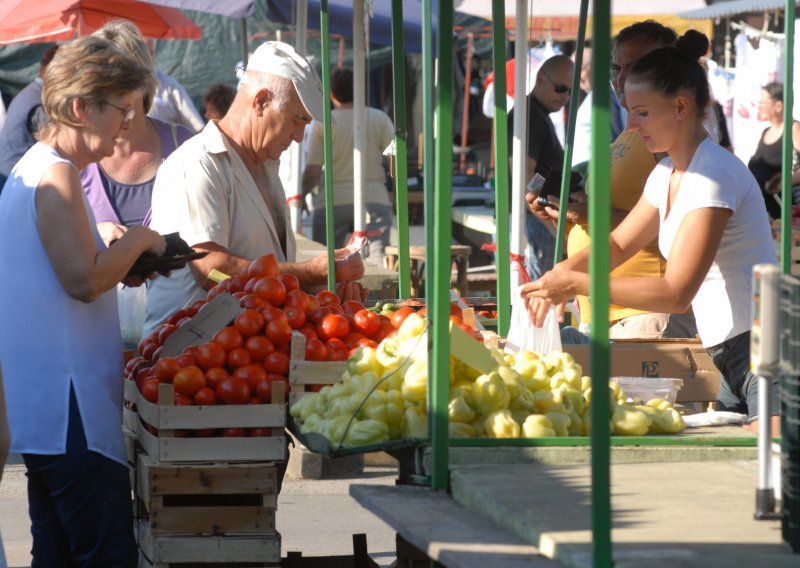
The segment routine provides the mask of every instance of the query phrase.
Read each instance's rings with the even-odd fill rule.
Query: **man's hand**
[[[542,221],[553,221],[547,207],[541,205],[538,200],[539,196],[539,193],[534,191],[527,191],[525,194],[526,205],[531,213]],[[557,217],[557,210],[556,212],[556,219]]]
[[[359,253],[354,253],[345,247],[344,249],[338,249],[334,251],[335,276],[336,282],[346,282],[358,280],[363,277],[365,270],[362,257]],[[327,263],[327,254],[325,256]]]
[[[342,302],[349,300],[354,300],[362,303],[367,297],[369,291],[357,282],[351,281],[349,282],[343,282],[336,286],[336,292]]]

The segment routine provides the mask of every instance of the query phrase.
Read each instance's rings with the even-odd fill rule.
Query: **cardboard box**
[[[177,357],[186,347],[210,342],[216,332],[230,324],[243,309],[240,305],[238,300],[228,293],[220,293],[198,311],[187,324],[182,326],[166,339],[164,344],[161,357]]]
[[[716,400],[721,377],[711,358],[699,342],[682,340],[653,342],[616,342],[611,345],[611,376],[679,378],[684,380],[682,389],[678,392],[677,401],[682,403],[697,402],[711,402]],[[570,353],[583,368],[584,374],[590,375],[589,345],[564,345],[564,351]]]

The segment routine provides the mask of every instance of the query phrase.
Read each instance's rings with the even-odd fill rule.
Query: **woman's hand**
[[[106,246],[110,246],[111,243],[122,237],[127,230],[127,227],[113,222],[98,222],[97,227],[98,231],[102,239]]]
[[[158,233],[144,226],[135,226],[128,229],[125,233],[124,237],[137,239],[143,248],[142,252],[148,252],[158,256],[164,255],[166,248],[166,241],[164,237]]]
[[[551,305],[562,305],[576,295],[583,293],[584,286],[588,284],[588,277],[586,273],[554,268],[535,281],[523,285],[520,290],[520,294],[525,301],[532,320],[537,327],[542,326],[548,310]],[[563,320],[563,309],[559,315]]]

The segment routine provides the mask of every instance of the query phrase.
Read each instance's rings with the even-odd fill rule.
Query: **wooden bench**
[[[454,268],[455,276],[452,286],[460,297],[468,296],[468,288],[467,271],[469,264],[470,247],[466,245],[450,244],[451,264]],[[424,284],[426,253],[427,247],[423,246],[409,246],[411,290],[412,297],[420,297],[422,288]],[[386,246],[385,251],[385,262],[388,269],[398,271],[398,246]]]

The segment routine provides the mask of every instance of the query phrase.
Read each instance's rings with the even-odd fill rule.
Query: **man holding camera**
[[[560,172],[563,166],[564,151],[555,131],[554,125],[549,115],[564,108],[570,98],[573,63],[569,57],[562,55],[556,55],[545,61],[538,70],[535,85],[527,98],[528,114],[528,128],[525,178],[528,182],[538,173],[546,178],[552,171]],[[529,245],[529,256],[526,268],[530,277],[535,280],[553,267],[555,240],[554,236],[555,228],[553,222],[541,220],[526,209],[526,234]],[[513,110],[508,114],[509,132],[513,132]]]

